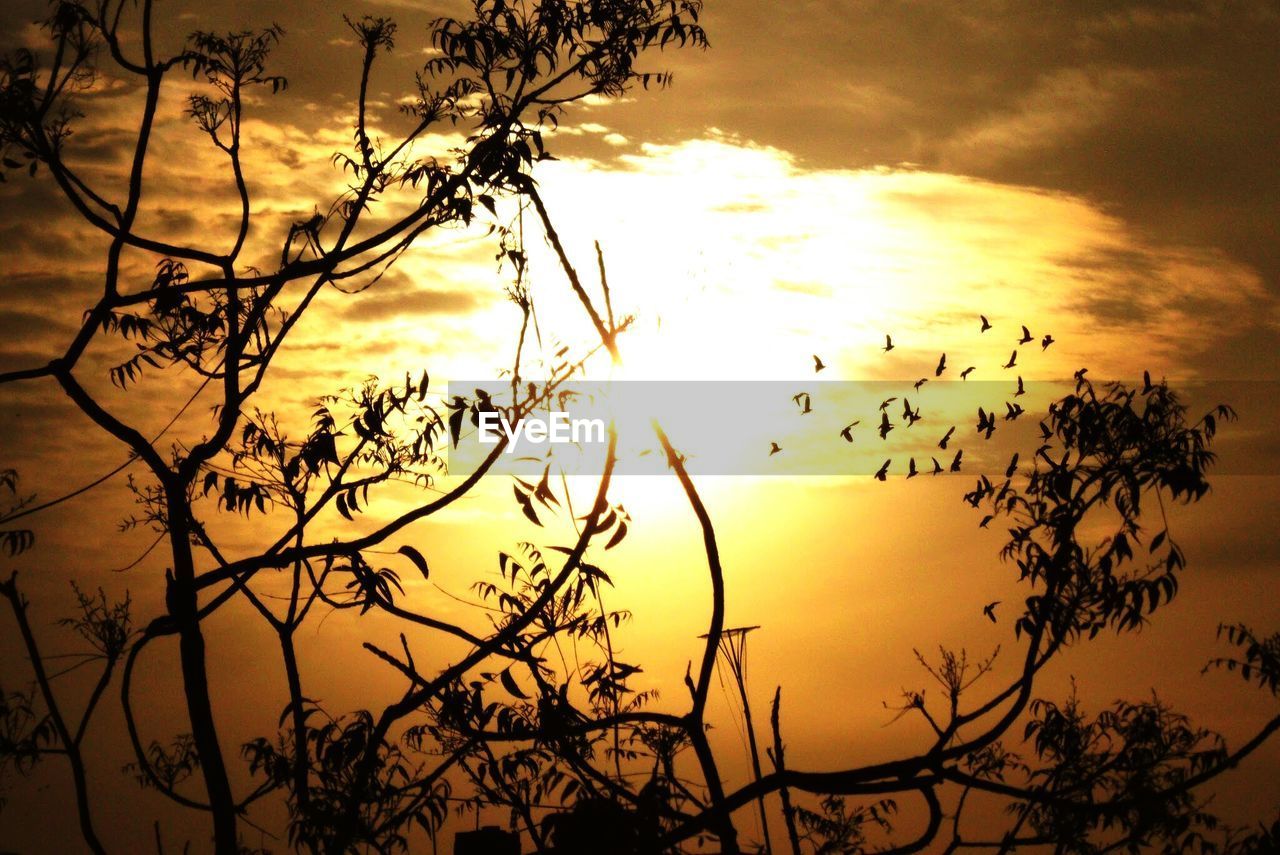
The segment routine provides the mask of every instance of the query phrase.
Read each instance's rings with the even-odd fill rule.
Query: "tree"
[[[887,763],[814,773],[786,766],[778,692],[772,712],[772,772],[729,790],[708,736],[708,698],[725,629],[725,585],[714,526],[681,455],[658,425],[655,435],[701,529],[713,599],[704,646],[685,677],[690,698],[675,712],[635,684],[642,668],[615,655],[610,634],[628,615],[603,605],[610,575],[597,562],[627,534],[628,514],[611,496],[617,437],[611,432],[602,475],[569,543],[527,544],[499,553],[500,581],[475,584],[492,620],[482,632],[406,606],[400,574],[432,572],[421,548],[405,542],[410,524],[446,511],[486,477],[507,446],[501,439],[473,474],[438,494],[442,449],[495,409],[513,422],[554,401],[596,354],[619,361],[629,318],[614,316],[601,252],[597,299],[562,243],[531,172],[547,154],[541,132],[576,102],[669,83],[669,75],[641,71],[641,56],[655,47],[706,45],[696,0],[474,1],[469,20],[439,18],[430,31],[433,53],[404,102],[405,133],[389,143],[370,120],[370,81],[379,56],[395,47],[395,23],[371,16],[347,21],[360,53],[352,148],[333,157],[349,183],[336,199],[283,229],[269,253],[249,254],[255,212],[241,146],[247,111],[287,85],[268,65],[284,30],[192,34],[180,51],[162,57],[152,36],[152,3],[140,4],[136,41],[125,37],[126,2],[56,2],[47,23],[52,59],[20,51],[0,66],[0,135],[6,169],[52,179],[79,216],[109,237],[101,291],[59,359],[0,376],[0,383],[53,383],[146,469],[130,526],[150,528],[167,551],[166,609],[135,629],[130,602],[76,591],[80,614],[66,622],[103,668],[78,723],[68,717],[29,621],[15,574],[1,585],[35,674],[33,692],[0,694],[0,762],[24,771],[51,754],[68,760],[85,845],[102,852],[83,766],[87,724],[117,670],[137,781],[210,818],[215,851],[239,852],[247,808],[262,798],[280,798],[289,809],[288,844],[312,852],[407,850],[412,833],[438,834],[453,798],[510,806],[517,829],[539,852],[684,852],[708,835],[722,852],[742,852],[734,813],[777,791],[792,851],[861,851],[891,827],[901,798],[923,805],[923,833],[891,851],[915,851],[939,839],[952,848],[1053,843],[1066,852],[1158,844],[1180,852],[1215,827],[1193,790],[1237,763],[1280,726],[1280,716],[1234,753],[1154,699],[1088,716],[1073,699],[1057,704],[1034,696],[1035,677],[1058,652],[1108,631],[1132,631],[1173,598],[1185,559],[1167,530],[1144,540],[1140,511],[1153,500],[1196,501],[1206,493],[1211,441],[1227,407],[1194,422],[1167,386],[1096,388],[1084,379],[1049,410],[1032,468],[994,485],[983,476],[966,500],[1010,524],[1005,554],[1029,592],[1016,626],[1022,665],[1017,678],[974,704],[971,689],[990,667],[953,650],[924,665],[946,693],[942,710],[909,693],[902,712],[924,717],[937,737],[927,750]],[[507,293],[523,321],[513,346],[509,393],[437,400],[420,365],[392,384],[376,380],[321,398],[307,420],[256,405],[275,361],[314,304],[337,291],[371,288],[424,234],[486,217],[513,282]],[[139,227],[148,158],[164,87],[188,72],[199,86],[185,112],[225,160],[238,202],[235,226],[221,245],[183,246]],[[232,792],[229,748],[220,740],[205,648],[207,618],[233,601],[247,601],[277,637],[289,695],[278,730],[242,747],[258,785],[246,794]],[[366,640],[364,647],[405,682],[401,697],[379,710],[329,711],[306,694],[294,638],[326,609],[380,614],[404,627],[397,653]],[[77,119],[74,97],[105,74],[102,64],[139,79],[144,98],[123,198],[113,199],[77,170],[67,144]],[[532,208],[598,341],[559,351],[544,378],[521,369],[534,309],[524,278],[524,239],[506,212]],[[129,352],[108,374],[121,389],[178,373],[188,402],[207,392],[217,403],[199,441],[161,443],[104,404],[79,378],[90,347],[116,343]],[[176,638],[189,733],[147,742],[133,714],[132,674],[149,646]],[[1219,662],[1276,694],[1279,641],[1234,625],[1223,632],[1238,653]],[[971,791],[1007,798],[1014,821],[1001,841],[963,838],[959,815]],[[546,467],[540,480],[515,480],[516,505],[533,523],[572,510]],[[7,469],[0,484],[15,499],[0,515],[8,558],[30,553],[34,536],[14,524],[45,506],[20,497],[17,475]],[[243,516],[271,538],[264,549],[230,553],[208,520],[215,513]],[[457,639],[468,651],[439,671],[419,669],[409,637]],[[368,508],[405,484],[416,489],[414,504],[379,525],[363,524]],[[427,133],[461,127],[466,145],[449,156],[424,148]],[[321,514],[339,514],[360,533],[336,539],[319,533]],[[1097,544],[1086,541],[1086,524],[1109,513],[1114,532]],[[585,650],[581,667],[555,666],[557,643]],[[1003,741],[1022,723],[1032,753],[1018,756]],[[959,792],[949,839],[943,830],[943,795]],[[288,580],[282,600],[265,596],[271,572]],[[137,286],[138,258],[152,262],[149,284]],[[1276,834],[1230,844],[1261,851]]]

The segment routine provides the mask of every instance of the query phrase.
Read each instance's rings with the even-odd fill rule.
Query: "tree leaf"
[[[417,549],[408,545],[402,545],[398,550],[399,553],[405,555],[417,568],[421,573],[424,579],[429,579],[429,567],[425,559]]]

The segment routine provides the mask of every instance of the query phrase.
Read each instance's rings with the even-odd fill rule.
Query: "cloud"
[[[411,293],[389,293],[369,292],[371,296],[356,296],[343,311],[343,315],[353,320],[377,322],[384,319],[443,314],[461,314],[472,310],[484,302],[476,295],[457,291],[439,291],[424,290]]]

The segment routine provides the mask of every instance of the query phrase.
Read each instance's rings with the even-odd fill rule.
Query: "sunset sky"
[[[1082,366],[1095,378],[1198,383],[1197,405],[1231,388],[1242,419],[1221,434],[1222,475],[1202,504],[1170,513],[1189,561],[1178,600],[1141,633],[1072,650],[1046,674],[1039,693],[1061,699],[1074,676],[1091,709],[1152,691],[1236,743],[1275,713],[1275,700],[1220,672],[1201,677],[1219,621],[1243,621],[1266,633],[1279,629],[1280,458],[1274,446],[1280,375],[1280,10],[1273,1],[1064,3],[708,0],[702,19],[712,48],[650,55],[644,64],[676,72],[671,88],[571,106],[546,146],[556,157],[533,170],[568,251],[595,288],[595,241],[603,248],[615,309],[637,316],[616,368],[599,361],[594,379],[814,381],[813,354],[828,365],[820,380],[895,383],[928,406],[910,387],[947,353],[952,372],[975,364],[974,381],[1012,383],[1002,365],[1024,325],[1057,343],[1024,348],[1018,366],[1028,383],[1066,382]],[[928,683],[911,650],[965,645],[975,657],[1012,640],[1012,622],[990,624],[981,606],[1021,600],[1015,569],[998,562],[1001,532],[981,529],[960,498],[971,478],[903,481],[903,458],[889,477],[757,477],[782,416],[770,416],[749,473],[700,481],[725,556],[729,625],[762,625],[750,639],[750,691],[758,719],[781,683],[789,765],[817,769],[896,757],[927,742],[919,722],[891,720],[882,703]],[[165,2],[157,4],[161,52],[175,50],[187,32],[284,25],[273,68],[290,80],[280,95],[255,94],[244,128],[255,223],[245,263],[272,264],[289,223],[324,209],[345,180],[329,157],[349,148],[358,55],[341,15],[392,15],[399,24],[396,50],[380,59],[372,88],[373,124],[392,136],[406,124],[396,109],[430,51],[425,22],[466,9],[456,2]],[[354,296],[326,289],[283,355],[258,404],[304,426],[316,398],[374,375],[431,374],[433,384],[495,378],[510,362],[521,317],[503,293],[512,276],[482,225],[429,234],[379,283]],[[601,560],[617,584],[608,606],[634,612],[618,641],[673,709],[683,705],[685,662],[697,656],[710,605],[699,531],[674,478],[635,478],[616,487],[634,521],[630,537]],[[100,290],[106,241],[75,217],[51,181],[12,173],[0,188],[0,371],[37,366],[60,354]],[[133,595],[140,624],[163,608],[164,550],[120,574],[152,541],[147,531],[117,531],[133,509],[124,475],[30,520],[39,546],[15,562],[49,652],[70,644],[52,624],[72,603],[67,581]],[[172,240],[226,249],[237,205],[224,160],[181,112],[194,83],[178,73],[163,98],[140,224]],[[434,575],[407,583],[407,597],[421,610],[485,625],[457,600],[521,539],[562,542],[573,532],[565,518],[540,531],[522,519],[506,475],[495,475],[450,514],[411,530]],[[0,386],[0,468],[18,468],[23,491],[49,500],[107,473],[126,458],[47,379]],[[274,730],[284,695],[270,629],[239,604],[207,624],[224,746]],[[299,641],[311,694],[336,711],[387,703],[403,686],[359,645],[399,630],[342,612]],[[108,74],[84,95],[68,158],[110,193],[118,189],[140,95],[131,81]],[[129,352],[113,345],[91,350],[77,375],[149,436],[162,429],[197,385],[187,377],[148,378],[125,394],[110,387],[106,369]],[[542,355],[593,336],[532,218],[527,218],[530,288],[547,334]],[[55,758],[13,791],[0,819],[0,851],[75,833],[59,814],[33,814],[57,802],[67,774]],[[121,813],[133,802],[160,816],[162,800],[116,772],[129,759],[114,690],[94,728],[105,744],[91,766],[104,804]],[[1274,817],[1280,745],[1271,744],[1221,785],[1220,813],[1236,822]],[[141,672],[139,690],[156,699],[141,725],[155,739],[184,730],[173,650],[160,650]],[[42,46],[42,2],[15,0],[0,8],[4,49]],[[714,695],[715,739],[738,786],[748,775],[729,695]],[[11,691],[29,680],[7,612],[0,616],[0,685]],[[103,816],[118,851],[149,844],[151,825]],[[261,539],[240,519],[209,514],[233,555]],[[196,402],[168,436],[193,442],[209,431],[208,407]],[[400,494],[353,523],[325,521],[341,537],[395,516]],[[880,464],[872,405],[853,449]],[[127,259],[133,289],[146,286],[154,259],[139,252]],[[444,153],[463,139],[440,133],[423,146]],[[819,414],[833,456],[847,449]],[[448,645],[423,656],[450,661]]]

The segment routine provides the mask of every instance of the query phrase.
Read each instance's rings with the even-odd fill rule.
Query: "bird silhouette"
[[[906,420],[908,428],[916,422],[922,419],[918,406],[914,411],[911,407],[909,399],[904,398],[904,407],[903,418]]]
[[[1143,370],[1143,383],[1142,394],[1147,395],[1154,389],[1151,379],[1151,376],[1148,370]]]
[[[878,429],[880,436],[882,440],[886,439],[889,432],[895,428],[890,422],[887,412],[882,412],[882,418],[881,423]]]
[[[985,438],[989,440],[996,427],[994,414],[989,414],[981,407],[979,407],[978,414],[977,433],[985,433]]]
[[[1006,369],[1011,368],[1015,366],[1018,353],[1019,352],[1015,349],[1011,354],[1009,361],[1002,367]]]
[[[933,465],[933,469],[931,474],[935,476],[943,471],[943,467],[939,462],[936,457],[931,458]]]
[[[1017,379],[1017,388],[1014,394],[1014,398],[1025,394],[1025,390],[1023,380],[1023,378],[1019,375]]]
[[[1052,437],[1052,430],[1046,425],[1044,421],[1040,421],[1039,426],[1041,433],[1042,439],[1047,440]]]
[[[1006,471],[1006,478],[1012,478],[1016,471],[1019,458],[1019,453],[1015,452],[1012,457]]]
[[[985,315],[980,315],[981,324],[980,333],[984,333],[993,327]]]
[[[886,353],[890,351],[895,348],[894,347],[891,336],[888,334],[886,334],[885,339],[886,343],[883,349]]]
[[[888,405],[899,399],[895,396],[885,399],[879,406],[879,410],[883,412],[887,409]]]
[[[938,443],[938,447],[943,450],[947,450],[947,445],[956,428],[953,424]]]
[[[1007,412],[1005,419],[1007,421],[1014,421],[1026,411],[1019,404],[1011,402],[1006,402]]]
[[[800,392],[793,396],[792,400],[801,408],[801,415],[812,412],[810,395],[806,392]]]
[[[965,500],[974,507],[977,508],[982,500],[993,492],[993,487],[989,479],[980,473],[975,489],[966,495]]]
[[[968,375],[973,372],[976,368],[976,366],[970,366],[962,371],[960,374],[962,380],[967,380]]]
[[[840,436],[848,442],[853,443],[852,428],[860,424],[860,420],[855,420],[840,431]]]
[[[826,366],[817,354],[813,354],[814,365],[814,369],[815,373],[819,372],[825,369]]]
[[[1083,382],[1085,376],[1088,372],[1088,368],[1081,368],[1074,373],[1074,377],[1078,383]]]
[[[928,377],[924,378],[921,378],[914,383],[914,388],[918,391],[924,384],[928,382]]]
[[[1019,344],[1025,344],[1031,342],[1034,338],[1025,325],[1022,325],[1022,337],[1018,341]]]
[[[876,473],[874,477],[878,480],[883,482],[887,480],[887,472],[891,463],[891,459],[886,459],[882,465]]]
[[[782,451],[782,448],[775,442],[771,442],[771,448],[770,446],[769,456],[772,456]]]
[[[983,614],[990,619],[992,623],[996,623],[997,621],[994,611],[997,606],[1002,602],[1000,601],[994,601],[983,607]]]
[[[963,452],[963,449],[958,449],[950,465],[949,470],[951,472],[960,472]]]
[[[987,528],[990,522],[994,519],[994,515],[989,514],[984,516],[979,525],[980,528]]]
[[[1041,341],[1042,346],[1042,350],[1047,350],[1048,347],[1056,341],[1050,334],[1046,334]]]
[[[914,457],[911,457],[909,461],[909,470],[907,475],[907,479],[914,477],[919,474],[917,468],[916,463]]]
[[[943,353],[935,370],[935,377],[942,375],[946,367],[946,354]]]

